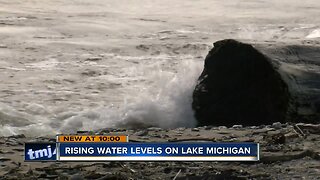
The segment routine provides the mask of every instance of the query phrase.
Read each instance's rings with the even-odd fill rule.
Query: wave
[[[196,124],[191,107],[192,95],[195,84],[203,66],[203,61],[196,60],[191,56],[180,58],[175,66],[174,71],[170,71],[156,63],[145,65],[141,64],[133,67],[129,67],[128,71],[132,77],[139,79],[139,76],[143,76],[147,83],[139,84],[134,88],[129,88],[127,94],[122,103],[118,105],[101,106],[97,108],[78,111],[67,110],[58,112],[52,112],[44,106],[38,104],[28,103],[20,111],[11,106],[4,104],[0,104],[0,136],[6,136],[18,134],[24,134],[27,136],[35,136],[54,135],[58,133],[74,133],[80,130],[90,131],[105,128],[130,128],[159,127],[164,128],[187,127],[194,127]]]

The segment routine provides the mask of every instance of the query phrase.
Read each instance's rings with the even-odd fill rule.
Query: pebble
[[[164,173],[168,174],[172,171],[172,167],[167,167],[163,169]]]
[[[0,154],[14,154],[14,152],[12,151],[1,151],[0,149]],[[14,150],[14,149],[13,148],[13,150]],[[24,149],[23,148],[23,150],[24,150]]]
[[[266,127],[265,125],[261,125],[260,124],[259,129],[262,129]]]
[[[163,128],[155,127],[151,127],[147,129],[150,131],[161,131],[162,129]]]
[[[233,125],[232,128],[235,129],[243,128],[243,126],[241,125]]]
[[[7,46],[3,44],[0,44],[0,48],[7,48]]]
[[[191,131],[194,131],[199,132],[200,131],[199,128],[192,128]]]
[[[23,138],[27,137],[23,134],[17,134],[19,135],[14,135],[8,137],[10,138]]]
[[[17,139],[8,139],[5,143],[6,145],[17,146],[20,144],[15,140]]]
[[[152,134],[151,137],[160,138],[162,137],[158,134]]]
[[[166,134],[161,134],[161,137],[164,138],[169,138],[170,136]]]
[[[178,131],[183,131],[187,129],[185,128],[181,127],[176,129]]]
[[[225,141],[230,142],[235,142],[239,140],[236,138],[232,138],[228,140]]]
[[[225,126],[220,126],[217,128],[222,129],[227,129],[227,127]]]
[[[72,175],[70,178],[70,180],[83,180],[84,179],[82,175],[78,174],[74,174],[76,175]]]
[[[146,130],[141,130],[143,131],[139,131],[134,134],[134,135],[139,136],[144,136],[148,135],[148,131]]]
[[[49,179],[57,179],[58,177],[58,175],[46,175],[46,178]]]
[[[267,127],[266,130],[269,131],[274,131],[275,129],[276,128]]]
[[[280,122],[276,122],[272,124],[272,127],[276,129],[281,129],[282,125]]]

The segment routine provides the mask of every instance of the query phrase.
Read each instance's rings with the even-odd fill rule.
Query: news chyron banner
[[[25,148],[24,152],[25,157],[25,161],[58,161],[59,159],[59,150],[60,150],[59,146],[62,144],[84,143],[112,143],[125,142],[129,142],[128,137],[127,135],[118,135],[114,136],[110,135],[57,135],[56,138],[56,142],[52,143],[53,142],[39,142],[37,143],[33,142],[29,143],[25,143]]]
[[[173,143],[153,142],[143,143],[129,142],[128,136],[125,135],[121,136],[117,135],[111,136],[97,136],[59,135],[57,139],[56,143],[25,143],[25,160],[28,161],[106,161],[259,161],[259,144],[255,143],[249,143],[245,142],[235,143],[197,142],[188,143],[182,142]]]

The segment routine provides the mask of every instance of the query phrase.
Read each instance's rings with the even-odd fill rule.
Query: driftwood
[[[307,124],[299,123],[294,126],[296,126],[303,130],[308,132],[309,133],[316,134],[320,134],[320,124]]]
[[[320,160],[320,155],[319,153],[312,150],[306,150],[304,151],[299,153],[291,154],[272,154],[266,155],[266,153],[264,153],[264,154],[260,159],[261,162],[268,162],[285,161],[290,161],[296,159],[300,159],[306,157],[310,157],[316,160]]]

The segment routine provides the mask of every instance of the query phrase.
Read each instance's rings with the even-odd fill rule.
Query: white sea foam
[[[102,106],[98,108],[90,109],[86,109],[79,111],[64,111],[63,108],[58,112],[52,112],[43,105],[29,103],[25,103],[22,113],[14,109],[16,108],[0,103],[0,117],[2,120],[0,126],[0,136],[6,136],[16,134],[24,134],[28,136],[49,135],[53,135],[57,133],[74,133],[79,130],[93,130],[112,127],[139,128],[153,126],[165,128],[186,127],[194,127],[196,124],[191,107],[192,93],[197,79],[203,67],[203,62],[194,60],[191,56],[185,60],[180,60],[176,68],[176,72],[168,71],[159,65],[159,60],[152,64],[129,67],[126,70],[130,79],[139,79],[144,78],[147,83],[143,84],[137,84],[133,89],[128,89],[128,93],[121,104],[117,106]],[[173,60],[169,58],[163,58],[167,61]]]
[[[316,38],[320,38],[320,29],[315,29],[317,30],[314,30],[309,34],[305,37],[311,39]]]
[[[104,127],[115,127],[138,128],[150,126],[153,126],[165,128],[186,127],[194,127],[196,124],[191,107],[192,97],[192,93],[198,76],[201,71],[203,63],[189,60],[181,63],[176,73],[169,72],[158,69],[154,72],[144,68],[145,75],[153,82],[151,86],[147,87],[137,87],[137,91],[132,93],[135,95],[134,101],[129,103],[125,99],[120,108],[110,107],[102,107],[94,110],[90,110],[65,119],[61,125],[60,132],[65,132],[72,133],[78,130],[89,130],[100,129]]]

